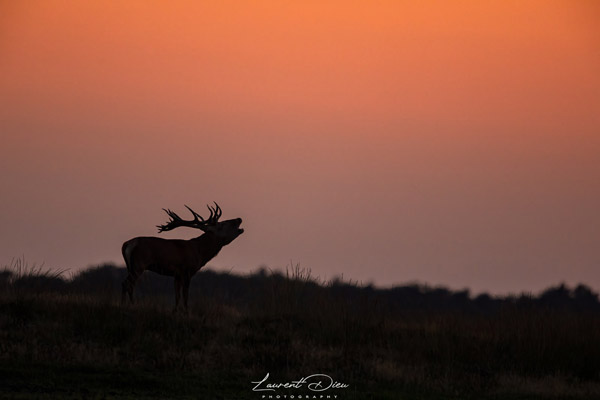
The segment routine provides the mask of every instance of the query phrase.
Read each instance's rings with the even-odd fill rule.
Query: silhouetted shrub
[[[42,275],[38,276],[32,275],[27,275],[25,276],[19,277],[13,280],[11,287],[16,290],[32,293],[53,292],[66,292],[70,284],[58,276],[48,276]]]
[[[118,292],[121,288],[121,283],[127,275],[127,272],[125,268],[115,266],[114,264],[105,264],[97,266],[91,267],[76,274],[69,283],[69,289],[74,292],[79,293],[112,292]]]

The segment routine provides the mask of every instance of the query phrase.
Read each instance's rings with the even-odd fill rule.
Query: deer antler
[[[171,219],[165,224],[157,226],[159,233],[177,228],[178,227],[189,227],[202,229],[208,225],[212,225],[216,224],[222,213],[221,209],[215,201],[215,207],[211,208],[209,205],[208,207],[211,213],[210,217],[206,220],[187,205],[184,206],[193,214],[194,218],[193,220],[184,220],[170,209],[163,209]]]
[[[214,201],[215,207],[210,207],[212,206],[208,205],[207,206],[211,214],[207,222],[212,224],[217,223],[218,219],[222,216],[222,211],[219,205],[215,202]]]
[[[188,206],[186,204],[185,206],[194,216],[196,222],[199,218],[200,221],[205,222],[204,218],[197,213]]]

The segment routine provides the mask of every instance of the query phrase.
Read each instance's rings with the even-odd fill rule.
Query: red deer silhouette
[[[188,227],[200,229],[205,233],[200,236],[189,240],[169,239],[154,237],[136,237],[125,242],[122,247],[122,252],[128,271],[128,275],[122,285],[122,303],[125,303],[126,293],[133,304],[133,291],[136,281],[143,272],[147,270],[163,275],[174,277],[175,289],[175,310],[179,307],[180,293],[183,289],[184,306],[187,311],[190,280],[206,263],[218,254],[222,247],[230,243],[245,231],[240,228],[243,219],[239,218],[218,222],[223,212],[216,202],[214,207],[208,206],[211,216],[206,220],[189,207],[185,206],[193,215],[194,220],[183,220],[174,212],[168,209],[163,209],[171,219],[165,224],[157,226],[159,232],[167,231],[180,227]]]

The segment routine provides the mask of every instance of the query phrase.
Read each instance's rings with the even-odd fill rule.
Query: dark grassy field
[[[600,309],[596,295],[583,285],[573,290],[560,286],[535,297],[525,296],[499,299],[483,296],[472,299],[468,293],[414,286],[383,290],[340,282],[320,283],[306,271],[296,268],[288,276],[263,272],[244,277],[207,271],[194,278],[189,315],[172,313],[172,281],[147,272],[137,291],[137,304],[120,307],[119,285],[124,273],[122,268],[105,266],[85,271],[69,279],[35,270],[0,273],[0,398],[163,398],[226,399],[301,398],[373,399],[475,399],[600,398]],[[304,385],[302,389],[280,389],[275,392],[253,392],[253,381],[260,381],[269,373],[269,382],[289,382],[317,373],[330,375],[336,381],[348,384],[348,388],[314,392]]]

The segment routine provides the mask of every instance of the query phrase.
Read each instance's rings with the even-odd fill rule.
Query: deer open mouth
[[[240,228],[241,222],[242,224],[242,219],[240,218],[238,218],[237,225],[239,235],[240,234],[244,233],[244,229],[242,228]]]

